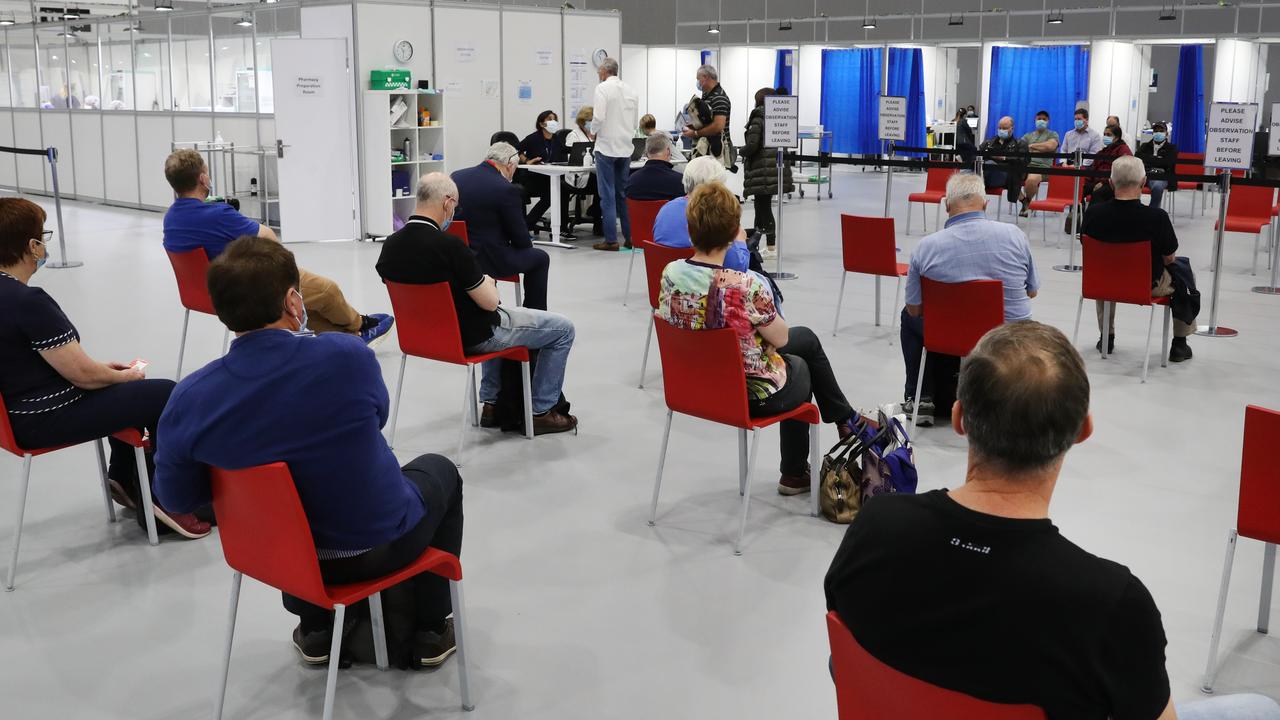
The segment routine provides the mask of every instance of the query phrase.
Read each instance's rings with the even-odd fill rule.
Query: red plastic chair
[[[469,239],[466,222],[454,219],[444,231],[449,234],[459,238],[469,247]],[[522,305],[522,293],[521,278],[519,274],[495,278],[497,281],[513,283],[514,287],[516,302],[518,306]]]
[[[1275,206],[1275,189],[1267,187],[1242,186],[1231,186],[1228,196],[1225,227],[1226,232],[1254,233],[1255,239],[1251,274],[1256,275],[1258,254],[1262,229],[1271,225],[1273,216],[1272,211]],[[1214,230],[1219,230],[1216,222]]]
[[[911,220],[910,203],[922,203],[922,224],[927,234],[927,216],[924,204],[935,204],[935,227],[941,227],[940,214],[941,205],[946,193],[946,184],[952,175],[958,171],[954,168],[928,168],[926,175],[926,186],[923,192],[912,193],[908,195],[908,210],[906,228],[906,234],[910,236],[910,224]]]
[[[16,515],[13,546],[4,589],[11,592],[15,587],[15,578],[20,545],[25,507],[29,486],[32,458],[71,446],[67,445],[45,448],[23,448],[17,443],[4,400],[0,396],[0,448],[23,459],[22,480],[16,505]],[[150,545],[158,545],[158,540],[150,488],[150,478],[143,451],[150,445],[137,430],[130,428],[109,435],[135,448],[135,458],[143,507],[140,511],[144,513]],[[104,500],[110,523],[117,519],[108,484],[107,467],[102,438],[94,442],[97,455]]]
[[[960,283],[944,283],[921,277],[924,337],[917,383],[914,398],[921,398],[928,351],[961,357],[967,356],[984,334],[1004,323],[1003,284],[997,280],[977,280]],[[913,413],[911,431],[913,437],[918,414]]]
[[[1202,161],[1199,163],[1182,161],[1188,159],[1185,154],[1180,153],[1178,159],[1179,161],[1175,163],[1175,175],[1203,175],[1205,171]],[[1189,181],[1178,181],[1170,185],[1169,190],[1196,190],[1201,199],[1201,215],[1204,211],[1204,191],[1201,183]],[[1196,195],[1191,195],[1191,215],[1195,216],[1195,203]],[[1176,202],[1177,194],[1176,192],[1169,196],[1172,201]],[[1176,203],[1172,209],[1176,212]]]
[[[166,251],[174,271],[181,303],[184,307],[184,319],[177,368],[176,378],[181,378],[186,339],[191,311],[217,316],[208,291],[206,277],[210,262],[204,249],[198,248],[180,253]],[[228,350],[230,330],[224,328],[223,355]]]
[[[530,358],[527,346],[516,346],[496,352],[467,355],[462,345],[461,333],[448,282],[419,285],[384,281],[395,313],[400,317],[397,335],[402,354],[396,389],[395,407],[392,413],[388,439],[388,446],[394,446],[395,436],[407,357],[411,355],[442,362],[467,366],[467,378],[462,421],[455,464],[461,468],[467,422],[476,427],[479,423],[474,365],[493,359],[504,358],[521,361],[525,417],[525,438],[532,439],[533,431],[530,368]]]
[[[1086,235],[1082,237],[1083,258],[1082,267],[1082,293],[1078,303],[1076,320],[1072,341],[1074,345],[1078,336],[1083,303],[1086,298],[1104,302],[1102,337],[1109,337],[1114,329],[1110,327],[1111,306],[1115,303],[1134,304],[1151,308],[1141,382],[1145,383],[1148,376],[1150,345],[1156,306],[1164,307],[1163,331],[1161,349],[1161,367],[1167,367],[1169,348],[1171,316],[1170,298],[1151,296],[1151,242],[1106,243]],[[1107,345],[1103,342],[1102,359],[1108,358]]]
[[[654,243],[654,226],[657,214],[668,201],[662,200],[643,201],[627,198],[626,202],[632,236],[633,250],[630,255],[624,293],[624,307],[627,303],[633,272],[635,255],[639,252],[643,245]]]
[[[897,262],[894,218],[869,217],[841,214],[841,234],[844,271],[841,280],[832,335],[836,336],[843,299],[847,274],[851,272],[875,276],[875,300],[874,317],[876,327],[880,326],[880,277],[895,277],[896,283],[891,318],[891,328],[896,324],[898,299],[901,288],[901,279],[908,274],[909,265]]]
[[[751,418],[748,412],[746,379],[740,345],[734,330],[729,328],[694,330],[676,328],[660,317],[655,324],[665,382],[664,392],[668,410],[653,494],[649,524],[655,526],[657,506],[673,416],[675,412],[737,428],[739,443],[739,490],[742,497],[740,527],[734,547],[734,555],[740,555],[750,500],[750,489],[758,446],[758,430],[788,419],[802,420],[814,426],[810,429],[811,515],[818,514],[818,471],[820,465],[818,445],[818,427],[821,423],[818,407],[807,402],[788,412],[773,416]],[[747,431],[751,433],[749,460],[747,448]]]
[[[1048,180],[1048,190],[1045,198],[1033,200],[1028,205],[1029,210],[1041,212],[1042,221],[1042,239],[1047,244],[1047,214],[1051,213],[1062,214],[1069,212],[1075,203],[1075,177],[1062,175],[1049,175]]]
[[[431,548],[401,570],[373,580],[343,585],[326,585],[322,580],[317,553],[309,524],[287,464],[278,462],[235,470],[211,468],[213,502],[226,562],[233,570],[229,621],[219,690],[216,699],[214,720],[222,720],[242,577],[246,575],[276,589],[335,612],[333,641],[330,649],[323,716],[327,720],[332,718],[345,612],[350,605],[368,598],[378,669],[387,670],[388,661],[380,592],[426,571],[449,579],[454,619],[462,708],[469,711],[474,708],[470,699],[466,649],[467,632],[462,591],[462,569],[457,556]]]
[[[1032,705],[1016,705],[987,702],[966,694],[936,686],[907,675],[877,660],[859,644],[838,615],[833,611],[827,613],[827,624],[831,650],[831,662],[836,690],[839,720],[938,720],[1043,720],[1047,717],[1044,711]]]
[[[1224,565],[1203,688],[1205,692],[1212,692],[1217,669],[1218,650],[1236,544],[1237,535],[1265,542],[1262,581],[1257,627],[1260,634],[1269,633],[1269,619],[1275,571],[1277,546],[1280,542],[1280,469],[1274,461],[1274,450],[1280,443],[1280,412],[1256,406],[1247,406],[1245,416],[1237,522],[1237,526],[1229,532]]]
[[[644,265],[646,276],[650,309],[656,311],[658,304],[662,274],[668,264],[690,258],[695,254],[694,248],[672,248],[654,243],[635,241],[635,247],[643,250]],[[649,325],[646,331],[646,338],[638,387],[642,389],[647,365],[647,359],[653,334],[655,319],[651,311],[649,318]]]
[[[1007,190],[1003,187],[986,187],[986,195],[996,198],[997,214],[997,221],[1000,221],[1002,214],[1003,206],[1007,201]],[[1013,217],[1015,226],[1019,225],[1019,217],[1015,203],[1010,203],[1011,207],[1011,216]]]

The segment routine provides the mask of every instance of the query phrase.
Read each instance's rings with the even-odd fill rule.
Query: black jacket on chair
[[[514,257],[521,251],[533,248],[526,222],[522,194],[519,186],[507,181],[496,167],[486,161],[476,166],[455,171],[451,176],[458,188],[459,200],[455,218],[466,222],[470,245],[477,256],[483,270],[495,276],[505,276],[518,272]]]
[[[682,174],[674,169],[672,163],[662,160],[648,159],[643,166],[630,173],[625,194],[628,199],[639,200],[670,200],[685,195]]]
[[[1162,179],[1166,175],[1174,175],[1178,154],[1178,147],[1170,142],[1163,143],[1157,151],[1153,142],[1147,142],[1140,145],[1135,155],[1143,161],[1149,179]],[[1174,189],[1172,185],[1169,189]]]

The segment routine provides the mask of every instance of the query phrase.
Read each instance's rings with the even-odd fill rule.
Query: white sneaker
[[[776,247],[766,246],[760,248],[760,254],[762,259],[772,259],[777,257]]]

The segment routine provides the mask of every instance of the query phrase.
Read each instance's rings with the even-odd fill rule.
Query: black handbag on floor
[[[501,362],[501,385],[495,406],[496,416],[500,429],[506,432],[525,433],[524,422],[523,388],[520,362],[503,358]],[[570,404],[562,393],[552,411],[569,414]],[[531,383],[538,357],[538,350],[530,350],[530,375]]]

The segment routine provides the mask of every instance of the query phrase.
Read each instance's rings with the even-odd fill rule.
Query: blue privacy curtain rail
[[[790,95],[794,94],[795,87],[793,81],[794,55],[795,51],[790,49],[777,49],[776,54],[774,88],[787,90],[786,94]]]
[[[1181,45],[1174,100],[1171,139],[1180,152],[1203,153],[1205,148],[1205,126],[1203,46],[1199,45]]]
[[[1063,135],[1073,127],[1073,114],[1078,102],[1087,99],[1089,56],[1087,47],[1082,45],[1044,47],[1015,47],[997,46],[992,48],[990,86],[986,113],[984,138],[996,137],[999,118],[1010,115],[1014,122],[1014,134],[1019,137],[1034,130],[1035,113],[1045,109],[1050,115],[1049,128]]]

